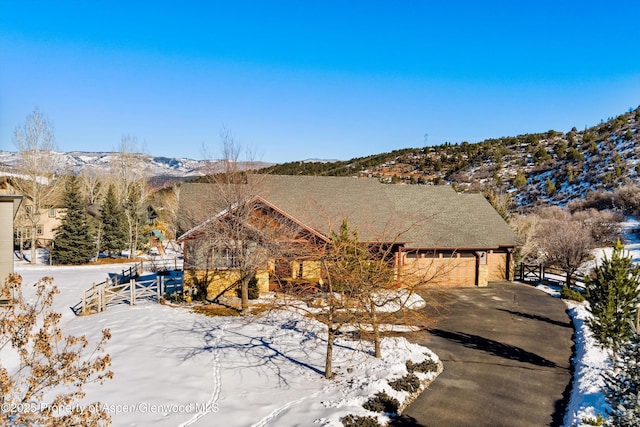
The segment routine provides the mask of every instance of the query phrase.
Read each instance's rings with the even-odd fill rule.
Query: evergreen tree
[[[91,259],[94,254],[94,242],[90,232],[86,213],[79,192],[79,184],[77,176],[70,176],[66,179],[64,191],[64,205],[66,209],[66,215],[62,218],[60,226],[55,229],[53,256],[58,263],[63,264],[80,264],[85,263]]]
[[[524,173],[520,170],[518,170],[514,179],[513,180],[513,185],[516,189],[520,189],[526,185],[527,179]]]
[[[122,207],[119,203],[116,194],[115,187],[111,184],[109,187],[101,208],[101,214],[103,226],[101,249],[110,255],[113,253],[119,253],[127,246],[126,219],[124,211]]]
[[[629,341],[621,346],[618,353],[615,357],[613,363],[613,369],[608,373],[604,375],[605,389],[605,397],[610,407],[609,414],[609,425],[621,427],[634,427],[640,425],[640,338],[635,330]]]
[[[600,266],[596,266],[593,277],[587,277],[585,281],[586,291],[586,298],[590,304],[589,310],[593,316],[588,323],[594,337],[602,347],[610,349],[615,353],[632,335],[632,329],[638,313],[637,305],[640,298],[640,292],[637,288],[640,284],[640,270],[633,264],[632,258],[627,251],[625,254],[623,244],[619,240],[615,245],[611,258],[605,257]]]
[[[549,178],[547,178],[547,180],[545,184],[545,191],[547,195],[552,196],[556,191],[556,187],[553,181]]]

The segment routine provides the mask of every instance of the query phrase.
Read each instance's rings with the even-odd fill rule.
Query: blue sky
[[[249,148],[258,160],[277,162],[310,159],[347,159],[401,148],[467,141],[477,142],[487,138],[591,126],[640,105],[640,4],[637,0],[587,1],[325,1],[92,2],[0,0],[0,149],[15,151],[11,133],[37,105],[53,121],[59,151],[116,151],[123,135],[137,137],[139,148],[152,155],[201,159],[204,146],[213,158],[219,153],[221,128],[228,128],[243,147]]]

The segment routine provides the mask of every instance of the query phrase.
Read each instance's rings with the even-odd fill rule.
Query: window
[[[36,227],[36,234],[38,235],[42,235],[43,233],[43,226],[42,224],[38,224]]]
[[[26,239],[30,239],[31,237],[31,228],[29,227],[21,227],[17,229],[17,237],[19,238]]]
[[[214,247],[212,254],[212,262],[213,268],[220,269],[238,268],[240,264],[239,259],[237,252],[235,248],[219,247]]]
[[[215,269],[230,269],[239,268],[243,262],[255,262],[255,260],[250,261],[251,255],[255,253],[257,249],[257,244],[254,242],[246,242],[230,240],[225,243],[218,243],[211,247],[209,254],[210,266]]]
[[[55,208],[50,208],[49,211],[48,216],[51,218],[55,218],[56,216],[56,212]]]

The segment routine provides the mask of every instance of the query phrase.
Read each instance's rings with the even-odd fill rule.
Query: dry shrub
[[[59,325],[61,314],[51,310],[54,296],[59,293],[51,278],[45,277],[35,284],[36,291],[35,298],[27,300],[22,295],[22,276],[12,273],[5,281],[5,287],[12,290],[13,300],[11,305],[3,307],[0,313],[0,350],[4,353],[0,363],[0,401],[4,407],[0,414],[0,425],[40,425],[44,426],[75,425],[101,426],[110,424],[110,418],[99,402],[81,406],[76,404],[86,396],[82,385],[95,382],[102,383],[114,375],[108,368],[111,364],[111,357],[104,353],[104,346],[111,336],[108,329],[102,330],[102,339],[91,349],[86,336],[65,335]],[[18,360],[13,364],[5,365],[7,360]]]

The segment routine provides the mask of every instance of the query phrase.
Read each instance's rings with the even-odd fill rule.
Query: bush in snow
[[[383,391],[376,393],[376,395],[363,404],[364,408],[373,412],[381,412],[393,414],[397,414],[400,404],[398,400],[390,396]]]
[[[587,425],[598,426],[603,426],[606,424],[607,420],[600,414],[598,414],[597,417],[593,417],[585,418],[582,419],[582,423]]]
[[[350,414],[341,419],[343,426],[348,427],[381,427],[380,423],[378,422],[377,418],[369,416],[358,416]]]
[[[560,291],[560,295],[562,299],[573,300],[573,301],[582,302],[585,300],[584,295],[579,291],[571,289],[565,286],[563,286]]]
[[[604,375],[605,385],[605,396],[607,401],[611,408],[609,412],[609,424],[618,427],[631,427],[640,425],[640,338],[637,333],[634,333],[630,341],[622,345],[619,350],[613,361],[613,369]]]
[[[389,384],[394,390],[399,391],[406,391],[410,393],[417,391],[420,387],[420,381],[418,377],[414,374],[409,374],[397,380],[390,381]]]
[[[427,359],[419,363],[415,363],[409,359],[406,363],[406,366],[409,373],[418,372],[426,373],[431,372],[436,372],[438,369],[438,364],[430,359]]]

